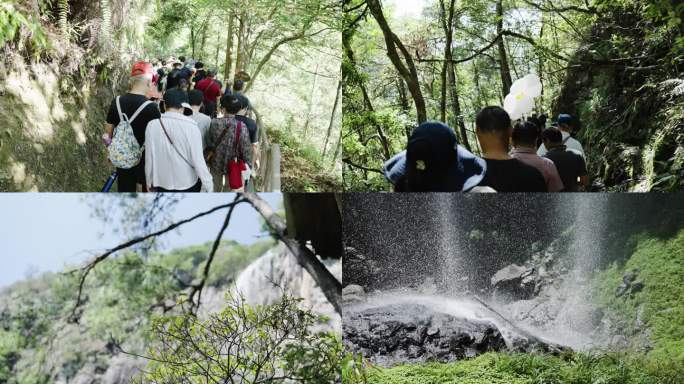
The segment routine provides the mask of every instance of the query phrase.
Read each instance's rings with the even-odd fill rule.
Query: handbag
[[[227,179],[228,187],[232,190],[236,190],[240,189],[244,187],[244,181],[242,175],[243,171],[247,171],[247,166],[244,160],[240,159],[239,154],[240,139],[242,127],[242,122],[238,121],[237,123],[236,136],[236,140],[235,149],[236,157],[228,161],[227,168],[227,172],[228,176]]]

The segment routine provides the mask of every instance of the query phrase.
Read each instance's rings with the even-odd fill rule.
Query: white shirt
[[[146,128],[145,155],[146,162],[145,167],[148,187],[159,187],[169,190],[187,190],[194,186],[199,178],[202,183],[202,190],[206,192],[213,191],[213,180],[204,159],[201,133],[195,121],[181,114],[173,112],[168,112],[162,115],[163,122],[170,137],[178,151],[174,148],[164,132],[158,119],[150,122]]]
[[[570,133],[561,131],[564,144],[567,148],[576,152],[585,158],[585,153],[581,144],[579,141],[571,137]],[[540,156],[544,156],[548,152],[544,144],[542,144],[537,153]]]
[[[208,134],[212,120],[209,116],[199,112],[194,112],[191,117],[197,124],[201,133],[203,142],[203,148],[206,149],[208,145]]]

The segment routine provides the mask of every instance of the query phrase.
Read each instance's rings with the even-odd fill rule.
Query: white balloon
[[[504,108],[509,114],[512,120],[516,120],[533,111],[535,105],[534,103],[534,99],[541,96],[542,88],[541,82],[538,76],[533,74],[530,74],[518,80],[512,85],[510,94],[506,96],[504,103]]]
[[[533,74],[529,74],[524,77],[518,80],[512,85],[511,90],[512,94],[522,93],[523,92],[529,94],[533,98],[541,96],[542,88],[542,84],[540,79],[537,75]]]

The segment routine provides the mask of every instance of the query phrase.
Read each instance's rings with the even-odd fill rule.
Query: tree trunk
[[[503,31],[503,21],[504,13],[502,0],[497,0],[496,6],[497,28],[497,34],[500,36],[498,44],[499,57],[501,78],[502,82],[503,97],[509,94],[512,84],[512,80],[506,51],[504,38],[501,34]]]
[[[227,37],[225,62],[224,69],[224,80],[227,84],[231,80],[232,63],[233,43],[234,25],[234,21],[235,17],[231,14],[229,17]]]
[[[244,19],[244,15],[240,15],[238,18],[239,25],[237,39],[238,37],[237,52],[236,65],[235,72],[237,73],[244,70],[243,64],[244,36],[245,24]]]
[[[469,142],[466,128],[464,120],[462,114],[457,84],[456,71],[455,66],[451,63],[449,74],[449,84],[451,92],[450,93],[452,105],[452,108],[456,123],[459,127],[461,140],[462,145],[467,149],[472,152]]]
[[[350,36],[344,35],[342,40],[344,52],[348,59],[354,72],[358,71],[354,53],[351,46]],[[389,141],[382,128],[383,127],[376,123],[374,124],[384,152],[385,160],[389,160],[391,157],[391,149],[389,145]],[[373,106],[366,88],[361,80],[358,85],[361,89],[366,109],[371,112],[375,112]]]
[[[194,59],[195,55],[195,39],[196,39],[194,27],[191,26],[190,30],[191,36],[191,48],[192,56]]]
[[[325,158],[325,157],[334,126],[336,115],[337,117],[337,112],[341,95],[342,88],[343,82],[340,80],[338,84],[335,102],[334,103],[331,117],[329,127],[328,129],[324,146],[322,153],[323,153],[322,157]]]
[[[418,123],[420,124],[427,121],[426,103],[421,90],[417,70],[413,59],[410,53],[397,36],[391,29],[383,13],[382,6],[379,0],[367,0],[368,8],[382,30],[387,48],[387,53],[394,66],[405,81],[414,101],[416,109]]]
[[[313,103],[315,91],[318,79],[318,75],[319,63],[317,63],[312,84],[311,91],[309,95],[309,99],[306,119],[305,124],[303,129],[302,142],[304,142],[307,140],[308,132],[310,124],[311,116],[313,109],[314,101]]]

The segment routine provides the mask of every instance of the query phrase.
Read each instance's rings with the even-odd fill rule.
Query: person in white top
[[[194,120],[183,114],[192,112],[184,108],[182,104],[187,103],[187,94],[180,90],[170,90],[165,93],[164,98],[166,111],[160,119],[151,121],[148,125],[146,131],[146,159],[145,168],[148,186],[151,191],[162,192],[208,192],[213,191],[213,180],[204,158],[202,139],[200,131]]]
[[[203,93],[198,90],[193,90],[189,92],[188,91],[189,105],[193,112],[191,117],[197,124],[200,130],[203,140],[203,148],[206,149],[208,145],[208,134],[209,130],[212,120],[209,116],[205,114],[200,112],[203,102]]]
[[[561,114],[558,118],[558,129],[561,131],[563,139],[563,144],[568,148],[566,149],[571,150],[579,154],[583,157],[585,157],[585,153],[583,147],[580,142],[571,136],[572,130],[571,124],[573,119],[571,115],[565,114]],[[542,144],[538,150],[537,154],[540,156],[544,156],[548,151],[546,147]]]

